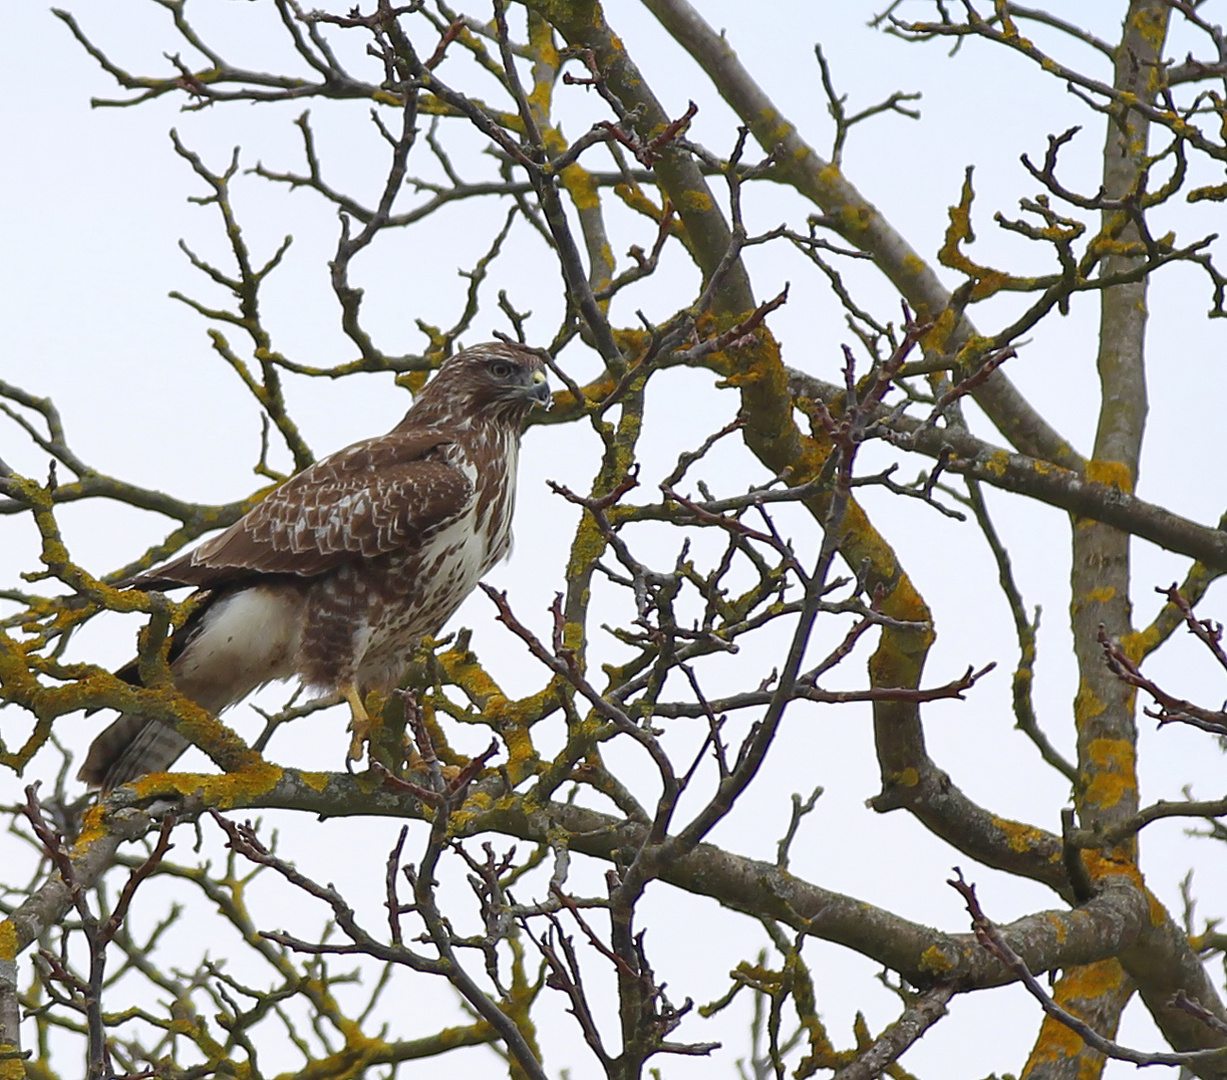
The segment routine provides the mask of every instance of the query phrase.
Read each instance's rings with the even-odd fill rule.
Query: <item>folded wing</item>
[[[464,512],[474,495],[474,485],[464,471],[448,460],[452,441],[444,432],[394,433],[354,445],[314,464],[285,482],[229,529],[168,564],[137,575],[128,584],[143,588],[170,588],[181,584],[211,588],[262,575],[318,576],[346,562],[413,547]]]

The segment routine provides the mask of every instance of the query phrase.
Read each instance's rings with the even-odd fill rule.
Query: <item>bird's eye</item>
[[[490,370],[495,377],[500,379],[507,378],[512,374],[513,370],[512,365],[504,361],[495,361],[490,366]]]

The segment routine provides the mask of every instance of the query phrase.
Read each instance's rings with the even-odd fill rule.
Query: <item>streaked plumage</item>
[[[356,443],[312,465],[280,486],[235,525],[171,562],[137,576],[129,585],[158,590],[190,585],[202,590],[204,601],[171,643],[170,662],[177,689],[215,714],[269,682],[297,675],[308,688],[347,696],[359,724],[365,719],[360,699],[371,690],[388,691],[403,672],[420,637],[437,632],[482,577],[509,550],[520,432],[531,407],[550,403],[540,355],[517,345],[493,343],[470,348],[446,361],[398,426],[386,435]],[[122,715],[94,741],[79,777],[106,790],[148,772],[166,770],[189,744],[170,728],[136,715]],[[135,664],[119,674],[137,682]]]

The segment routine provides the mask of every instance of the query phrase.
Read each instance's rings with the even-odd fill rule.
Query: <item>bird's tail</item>
[[[134,714],[123,714],[112,723],[92,742],[85,761],[78,773],[78,779],[105,793],[150,772],[166,771],[191,743],[168,725]]]
[[[215,716],[266,683],[293,675],[306,586],[290,580],[243,587],[239,586],[204,594],[184,626],[175,631],[167,654],[176,690]],[[104,792],[149,773],[166,771],[191,744],[170,726],[137,714],[123,714],[96,738],[77,777]],[[115,674],[133,685],[141,684],[136,660]]]
[[[122,714],[95,738],[77,775],[79,780],[106,793],[147,773],[167,770],[191,744],[167,725],[136,714]],[[209,597],[206,593],[185,626],[173,633],[169,650],[169,660],[173,664],[196,633],[202,618],[209,605]],[[116,677],[134,686],[142,686],[138,660],[134,659],[115,672]]]

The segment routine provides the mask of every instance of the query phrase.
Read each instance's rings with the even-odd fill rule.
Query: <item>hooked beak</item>
[[[526,388],[526,393],[533,403],[547,410],[552,406],[552,396],[546,374],[543,370],[535,370],[532,374],[530,386]]]

